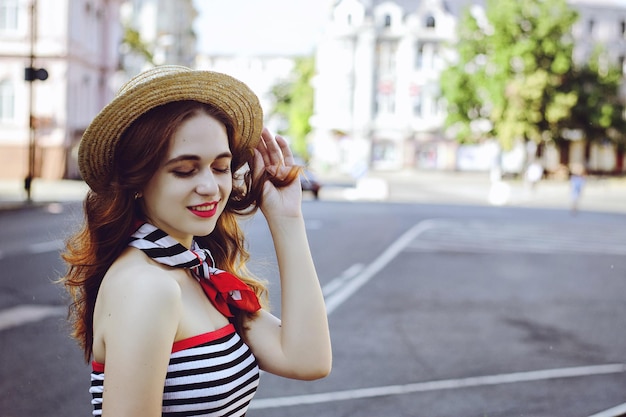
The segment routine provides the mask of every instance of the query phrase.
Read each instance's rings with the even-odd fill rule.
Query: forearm
[[[329,369],[331,361],[331,350],[327,316],[323,296],[308,243],[303,216],[283,217],[268,220],[276,251],[281,283],[281,322],[281,345],[286,359],[306,368],[317,369]]]

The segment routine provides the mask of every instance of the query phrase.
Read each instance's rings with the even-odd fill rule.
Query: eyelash
[[[173,173],[176,177],[183,178],[185,178],[190,177],[198,170],[194,169],[193,170],[185,171],[173,171]],[[221,169],[213,168],[214,170],[215,171],[221,174],[225,174],[230,173],[230,167],[228,167]]]
[[[176,177],[183,178],[189,177],[193,175],[194,174],[196,170],[194,169],[195,170],[185,171],[173,171],[173,173]]]

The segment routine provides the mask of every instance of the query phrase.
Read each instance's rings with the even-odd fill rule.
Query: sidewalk
[[[27,194],[21,180],[0,180],[0,210],[12,210],[26,208],[33,206],[39,206],[51,203],[58,203],[74,201],[82,201],[88,189],[87,185],[84,182],[75,180],[53,180],[35,179],[32,184],[31,191],[31,203],[27,203]]]
[[[569,182],[565,181],[549,180],[541,180],[532,191],[520,180],[506,180],[496,184],[491,182],[487,173],[481,172],[403,171],[397,172],[375,172],[358,181],[346,175],[335,174],[317,175],[323,186],[320,192],[320,200],[409,202],[431,204],[458,204],[568,209],[570,204]],[[48,180],[36,179],[31,190],[32,203],[28,205],[22,182],[17,180],[11,181],[0,181],[0,210],[17,209],[57,202],[82,201],[88,189],[84,182],[73,180]],[[626,213],[626,178],[603,178],[589,177],[586,182],[579,207],[580,210],[600,211]]]
[[[488,173],[482,172],[404,171],[399,172],[376,172],[359,181],[340,175],[320,175],[319,178],[324,185],[320,193],[320,199],[337,199],[406,202],[413,202],[429,204],[457,204],[501,206],[570,209],[570,186],[568,181],[542,180],[532,189],[520,179],[509,179],[494,184],[490,179]],[[611,177],[607,178],[589,177],[586,182],[579,205],[580,210],[600,211],[626,213],[626,179]]]

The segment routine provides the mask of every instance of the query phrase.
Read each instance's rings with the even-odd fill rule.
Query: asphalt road
[[[465,417],[481,416],[585,417],[626,404],[626,299],[626,214],[585,212],[573,217],[565,210],[472,206],[323,201],[307,201],[304,205],[311,246],[327,300],[333,341],[334,367],[328,379],[312,382],[293,381],[265,374],[248,416],[255,417],[305,416],[358,417],[386,416]],[[0,213],[0,416],[10,417],[89,415],[89,372],[64,323],[63,293],[51,283],[64,270],[57,253],[62,241],[80,215],[80,204],[66,204]],[[273,305],[279,315],[279,285],[275,277],[271,241],[262,219],[255,218],[244,225],[251,238],[252,270],[270,279]],[[617,410],[604,417],[621,415]]]

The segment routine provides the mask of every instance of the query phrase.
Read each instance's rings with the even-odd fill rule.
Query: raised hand
[[[264,170],[268,179],[264,185],[262,202],[260,207],[265,216],[301,216],[302,191],[299,179],[301,168],[296,163],[292,152],[286,140],[278,135],[274,136],[264,127],[261,138],[255,152],[256,166],[255,178],[260,178]]]

